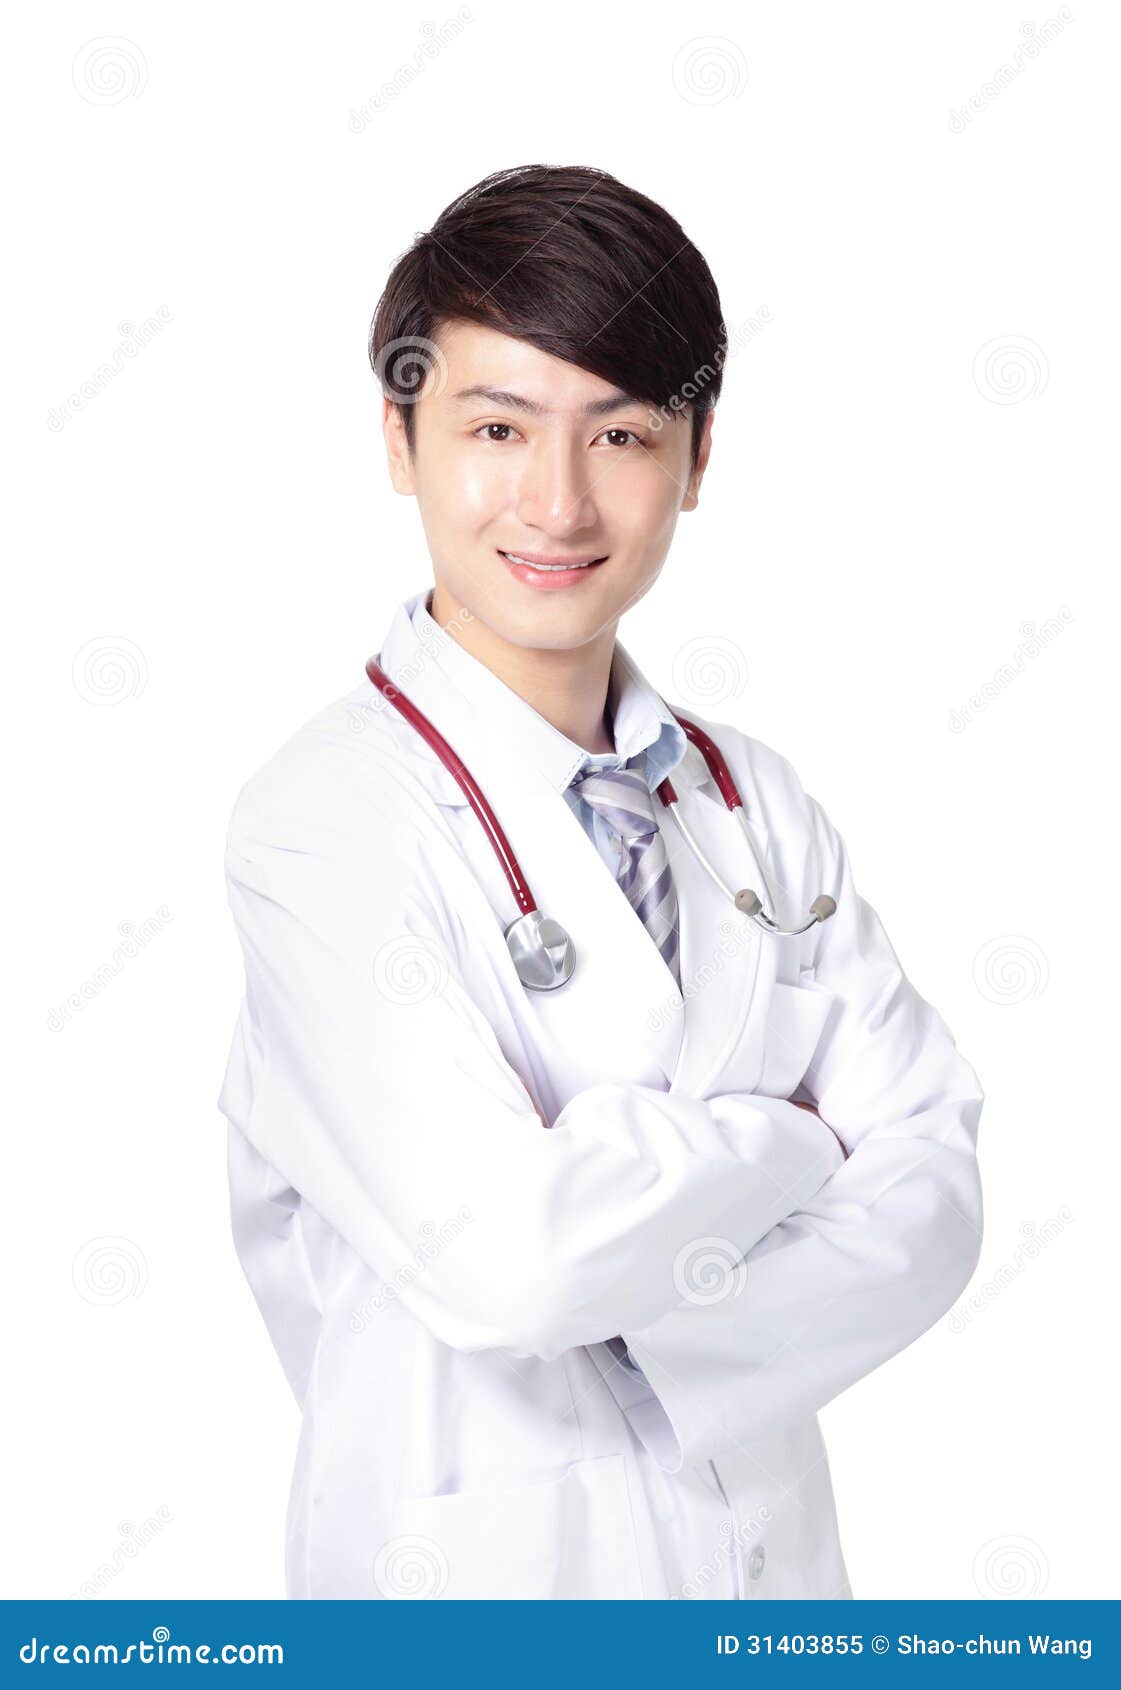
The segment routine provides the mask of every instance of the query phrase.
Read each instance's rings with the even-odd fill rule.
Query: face
[[[456,322],[440,328],[437,343],[442,360],[429,368],[414,407],[414,450],[409,453],[399,408],[385,400],[384,429],[395,490],[417,496],[438,590],[433,609],[442,623],[464,610],[509,644],[532,649],[572,650],[604,638],[610,643],[621,615],[650,589],[666,558],[680,511],[694,509],[710,446],[712,415],[708,415],[696,471],[691,470],[691,423],[688,411],[657,412],[594,375],[490,328]],[[534,567],[552,562],[574,565],[557,571]]]

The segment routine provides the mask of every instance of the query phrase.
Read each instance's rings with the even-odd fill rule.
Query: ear
[[[685,497],[680,508],[683,512],[695,509],[698,503],[701,483],[711,452],[711,441],[714,418],[714,413],[711,409],[706,416],[702,431],[696,466],[691,475]]]
[[[383,431],[386,447],[389,471],[394,490],[401,494],[410,495],[415,493],[412,460],[405,431],[402,408],[390,398],[383,396]]]
[[[708,464],[708,454],[712,449],[712,421],[716,412],[709,411],[700,434],[700,447],[697,452],[697,466],[688,480],[688,486],[685,491],[685,499],[681,500],[681,510],[695,510],[700,496],[700,484]]]

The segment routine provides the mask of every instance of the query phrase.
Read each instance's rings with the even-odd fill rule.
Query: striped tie
[[[655,817],[653,798],[643,769],[626,767],[618,769],[586,769],[575,776],[570,786],[619,836],[623,847],[617,874],[618,882],[649,933],[679,986],[678,907],[666,846]]]

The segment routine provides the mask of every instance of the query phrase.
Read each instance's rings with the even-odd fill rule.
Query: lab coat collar
[[[564,792],[584,764],[589,753],[553,725],[459,643],[454,621],[445,630],[430,614],[431,587],[412,594],[401,607],[386,647],[392,658],[395,633],[407,644],[405,630],[399,627],[402,612],[419,646],[461,693],[466,710],[480,707],[491,735],[502,740],[523,768],[532,768],[553,791]],[[621,643],[616,639],[609,684],[616,752],[626,764],[643,752],[649,752],[648,770],[653,788],[668,774],[687,788],[697,779],[692,760],[681,766],[690,748],[684,731],[659,694],[646,679]]]
[[[420,595],[413,594],[395,613],[378,657],[383,671],[448,740],[487,798],[517,853],[542,910],[565,922],[579,959],[574,977],[558,992],[526,993],[528,1011],[569,1055],[568,1080],[574,1090],[604,1080],[664,1085],[700,1096],[740,1073],[747,1048],[743,1040],[759,961],[758,934],[740,918],[669,824],[665,835],[679,900],[682,982],[679,987],[653,940],[563,796],[571,741],[541,732],[541,718],[481,664],[467,695],[462,664],[470,660],[442,629],[412,618]],[[670,778],[704,851],[729,880],[743,872],[743,840],[695,746],[690,742]],[[393,758],[441,806],[463,806],[469,800],[427,743],[367,681],[364,707],[379,712],[393,740]],[[496,866],[479,853],[497,909],[510,901]],[[623,679],[634,677],[636,708],[649,685],[617,641]],[[479,707],[488,694],[495,710]]]

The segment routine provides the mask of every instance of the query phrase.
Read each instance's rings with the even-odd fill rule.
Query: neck
[[[615,638],[613,627],[574,651],[519,647],[504,640],[477,617],[471,615],[438,583],[430,597],[429,614],[451,637],[559,731],[584,750],[594,753],[614,751],[613,725],[609,693]]]

